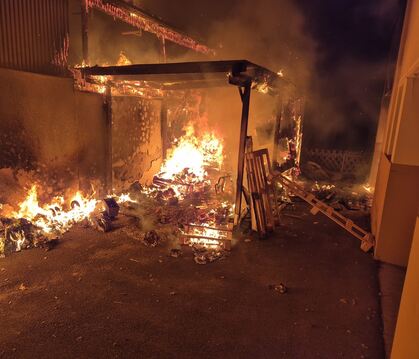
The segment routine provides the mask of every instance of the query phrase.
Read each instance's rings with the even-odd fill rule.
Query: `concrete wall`
[[[0,156],[0,167],[7,167],[39,170],[41,174],[45,173],[59,181],[83,177],[100,179],[104,177],[106,168],[106,159],[104,155],[106,148],[106,112],[104,108],[102,96],[94,94],[76,92],[73,88],[73,80],[69,78],[62,78],[4,69],[0,69],[0,131],[1,135]]]
[[[415,0],[409,0],[407,7],[400,49],[396,70],[396,75],[395,80],[399,80],[404,77],[410,74],[415,65],[419,63],[419,43],[417,40],[417,35],[419,32],[419,2]]]
[[[142,99],[135,97],[123,97],[121,96],[112,98],[112,158],[113,180],[113,188],[120,189],[125,189],[127,185],[139,180],[143,184],[149,184],[152,180],[154,175],[158,172],[162,162],[161,106],[161,100],[156,100]]]
[[[372,225],[377,241],[375,251],[375,257],[380,260],[401,266],[407,265],[419,201],[419,167],[413,166],[392,164],[384,154],[380,162],[379,175],[377,178],[375,198],[373,205],[372,218]]]
[[[405,279],[400,307],[393,344],[391,358],[398,359],[419,358],[419,283],[418,279],[419,269],[419,215],[416,219],[416,225],[408,265],[408,267]]]
[[[419,120],[419,43],[416,38],[419,31],[419,1],[409,1],[406,13],[392,94],[386,120],[386,127],[378,171],[372,211],[372,230],[376,237],[375,257],[386,262],[403,266],[407,265],[414,226],[414,221],[419,205]]]

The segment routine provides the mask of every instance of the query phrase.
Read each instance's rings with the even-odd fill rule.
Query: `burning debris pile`
[[[62,197],[56,197],[49,203],[45,205],[40,205],[38,197],[37,186],[33,185],[28,192],[26,198],[18,205],[19,209],[15,211],[8,209],[2,210],[2,217],[0,217],[0,256],[4,256],[14,252],[29,248],[49,246],[57,240],[60,236],[71,228],[75,223],[82,223],[99,228],[105,232],[109,227],[109,220],[105,211],[106,206],[96,199],[84,197],[79,191],[67,201]]]
[[[205,132],[200,136],[196,136],[192,126],[188,125],[185,130],[185,134],[175,141],[175,146],[171,149],[158,174],[155,175],[150,186],[143,186],[138,182],[134,183],[126,190],[124,195],[119,197],[121,203],[121,212],[125,215],[144,219],[144,223],[137,224],[135,228],[127,229],[130,235],[148,244],[148,237],[155,238],[155,234],[147,231],[149,227],[155,229],[159,237],[176,237],[181,244],[188,245],[205,252],[208,258],[214,257],[215,251],[221,252],[230,248],[231,234],[231,220],[233,212],[232,195],[228,190],[225,182],[229,176],[221,175],[223,162],[223,148],[222,143],[214,133]]]
[[[32,185],[28,191],[25,199],[19,203],[16,209],[9,205],[2,207],[0,222],[0,257],[24,249],[36,247],[50,247],[61,236],[77,224],[107,232],[112,229],[112,221],[120,214],[136,219],[136,225],[125,228],[125,233],[129,236],[140,240],[146,245],[152,247],[158,245],[162,239],[169,238],[180,240],[181,244],[193,246],[199,249],[200,262],[210,262],[223,256],[223,249],[230,249],[224,244],[227,237],[226,232],[232,212],[232,206],[229,200],[230,193],[224,192],[225,186],[220,186],[219,179],[223,162],[223,146],[221,141],[214,133],[206,132],[201,136],[196,136],[192,126],[188,124],[184,135],[175,141],[174,147],[168,151],[167,157],[150,185],[141,185],[138,181],[132,184],[121,194],[99,200],[94,193],[85,197],[80,191],[70,197],[58,196],[43,205],[38,197],[38,185]]]
[[[48,246],[54,241],[45,237],[41,229],[35,226],[30,222],[23,218],[18,219],[0,218],[0,258],[10,253],[33,247],[39,247]]]
[[[177,140],[173,149],[169,150],[168,156],[161,168],[159,174],[154,177],[153,183],[162,195],[171,197],[176,196],[182,199],[193,193],[204,193],[210,191],[211,180],[208,172],[209,168],[212,172],[220,171],[223,160],[223,146],[220,140],[212,133],[206,133],[200,137],[196,137],[194,133],[194,127],[189,124],[186,128],[186,134]],[[162,193],[160,190],[166,188]]]
[[[337,185],[314,182],[311,186],[312,193],[316,195],[317,198],[328,204],[334,209],[338,211],[362,211],[369,212],[372,204],[372,189],[366,185],[342,184]],[[309,181],[306,185],[310,185]]]

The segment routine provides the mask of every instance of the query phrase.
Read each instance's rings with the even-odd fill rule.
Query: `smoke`
[[[299,94],[304,95],[309,89],[312,78],[316,56],[316,42],[304,29],[305,24],[303,15],[293,2],[288,0],[261,0],[256,2],[251,0],[246,0],[238,2],[229,2],[231,8],[227,8],[225,3],[221,14],[212,22],[207,27],[203,36],[211,47],[216,49],[216,59],[224,60],[233,59],[245,59],[276,72],[281,71],[287,80],[291,81],[296,87]],[[248,133],[253,139],[254,149],[267,147],[272,155],[273,149],[273,140],[278,99],[274,97],[253,91],[251,96],[250,113]],[[232,154],[229,158],[235,159],[238,144],[241,103],[236,88],[227,93],[227,89],[223,92],[223,96],[218,96],[212,105],[218,107],[218,119],[227,118],[225,122],[221,121],[218,125],[223,127],[222,132],[228,135],[228,148]]]
[[[219,2],[183,0],[171,2],[145,0],[140,2],[140,6],[148,9],[153,13],[159,14],[163,20],[175,24],[191,35],[197,37],[216,50],[216,59],[246,59],[275,71],[283,70],[284,74],[290,79],[303,91],[309,81],[314,65],[316,41],[304,30],[304,16],[291,0],[262,0],[258,1],[248,0],[232,0]],[[185,60],[194,55],[189,52],[181,54],[181,58]],[[170,60],[175,61],[180,58],[179,52],[175,52]]]
[[[291,1],[262,0],[257,2],[249,0],[240,3],[239,7],[232,9],[225,19],[216,22],[210,29],[209,44],[218,47],[217,58],[233,58],[237,59],[244,58],[275,71],[280,71],[297,86],[301,92],[307,89],[313,71],[315,55],[315,41],[303,31],[304,23],[304,17]]]
[[[217,51],[216,59],[246,59],[275,71],[281,70],[307,100],[303,146],[367,149],[373,142],[383,85],[389,70],[389,52],[392,40],[398,33],[403,5],[398,0],[345,0],[339,1],[305,0],[231,0],[218,2],[207,0],[184,0],[172,1],[140,0],[133,3],[158,16],[164,21],[213,47]],[[114,26],[109,26],[96,15],[96,25],[92,29],[91,43],[96,44],[96,49],[92,49],[92,56],[103,62],[114,62],[122,49],[133,62],[142,63],[159,62],[159,41],[144,33],[141,37],[121,35],[124,31],[133,30],[118,24],[116,35]],[[256,133],[255,128],[264,126],[270,128],[274,106],[252,94],[250,132]],[[229,91],[230,95],[216,96],[218,108],[214,111],[219,119],[223,119],[222,109],[226,111],[229,123],[240,114],[240,101],[236,92]],[[193,52],[168,43],[167,50],[169,61],[190,61],[198,59]]]
[[[305,146],[347,149],[370,150],[373,145],[385,81],[392,77],[393,65],[396,58],[402,20],[403,3],[396,0],[375,0],[371,1],[347,0],[340,2],[327,2],[315,0],[304,6],[312,15],[306,18],[306,30],[319,39],[315,66],[316,74],[312,77],[310,90],[307,95]]]

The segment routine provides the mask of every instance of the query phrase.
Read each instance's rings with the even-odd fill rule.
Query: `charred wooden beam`
[[[112,191],[113,172],[112,161],[112,89],[108,84],[106,92],[106,132],[107,138],[105,152],[105,172],[106,170],[105,177],[105,188],[107,193],[110,194]]]
[[[239,88],[241,98],[242,102],[242,111],[240,133],[239,151],[238,158],[237,182],[236,187],[236,194],[234,218],[234,225],[236,226],[240,223],[241,206],[242,202],[244,170],[245,154],[247,134],[249,111],[251,88],[251,83],[252,82],[248,81],[243,88]]]

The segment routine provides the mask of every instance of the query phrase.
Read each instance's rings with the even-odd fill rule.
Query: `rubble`
[[[284,294],[288,292],[288,288],[282,283],[277,284],[279,285],[271,284],[268,287],[268,288],[277,292],[280,294]]]
[[[318,198],[338,211],[343,211],[347,210],[354,211],[369,211],[372,203],[372,196],[370,192],[366,191],[362,186],[342,183],[338,186],[325,183],[314,182],[311,186],[310,191]],[[310,186],[310,183],[306,184]]]
[[[127,226],[122,229],[122,230],[127,236],[135,240],[143,241],[144,234],[143,231],[136,226]]]
[[[145,233],[143,239],[143,243],[147,246],[151,247],[155,247],[160,243],[161,239],[161,238],[154,229]]]
[[[46,246],[49,248],[55,246],[56,237],[52,235],[48,236],[44,235],[40,229],[24,218],[14,219],[4,218],[0,218],[0,257],[4,257],[11,253],[22,251],[20,250],[36,247],[42,247]],[[53,241],[55,244],[48,244]]]
[[[170,256],[174,258],[177,258],[181,256],[182,254],[182,250],[177,248],[172,248],[170,251]]]
[[[119,206],[114,198],[110,197],[109,198],[105,198],[103,201],[105,205],[105,211],[107,215],[110,219],[115,219],[118,215],[120,207]]]
[[[195,263],[202,265],[204,264],[211,263],[215,261],[224,259],[228,256],[228,252],[224,250],[220,249],[210,249],[199,247],[201,248],[194,248],[194,259]]]
[[[178,240],[182,234],[181,230],[190,225],[219,227],[227,227],[232,216],[232,194],[231,176],[222,165],[224,157],[222,142],[214,133],[200,130],[196,135],[192,121],[181,131],[185,133],[176,139],[176,145],[169,150],[160,170],[156,169],[154,177],[148,176],[147,185],[141,185],[138,180],[126,187],[128,179],[120,178],[121,182],[117,189],[119,194],[101,200],[94,197],[94,187],[89,196],[69,188],[56,194],[53,187],[33,184],[23,201],[14,201],[18,206],[18,212],[14,209],[5,214],[14,218],[25,218],[28,222],[29,229],[23,229],[25,221],[15,228],[9,227],[0,237],[0,254],[19,250],[35,246],[39,241],[39,246],[44,245],[48,251],[55,246],[57,237],[63,234],[76,224],[93,228],[102,232],[112,231],[112,221],[120,214],[130,217],[131,223],[122,229],[127,235],[143,242],[146,246],[155,247],[163,240]],[[203,246],[212,247],[211,251],[196,253],[196,261],[208,263],[224,257],[223,251],[217,248],[222,247],[216,240],[224,238],[215,236],[211,244],[203,243]],[[193,236],[198,239],[204,238],[205,233],[198,233]],[[182,252],[171,251],[171,257],[179,256]],[[215,190],[213,183],[218,183]],[[74,196],[69,198],[63,194]]]
[[[93,216],[92,220],[93,226],[96,230],[103,232],[108,232],[113,229],[112,228],[112,224],[111,217],[105,212],[100,213],[100,214]]]

